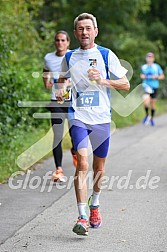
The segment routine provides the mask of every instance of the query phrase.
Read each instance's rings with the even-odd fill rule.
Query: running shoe
[[[144,125],[148,125],[149,123],[150,117],[149,116],[145,116],[145,117],[142,122]]]
[[[77,221],[73,228],[73,232],[77,234],[78,235],[88,236],[88,230],[89,224],[88,226],[88,221],[85,216],[81,216],[83,215],[79,216]]]
[[[150,122],[151,127],[152,126],[155,126],[155,123],[153,119],[151,117]]]
[[[99,209],[99,205],[97,206],[92,206],[91,204],[92,196],[92,194],[88,200],[88,205],[90,209],[90,214],[89,221],[90,225],[92,228],[96,228],[100,227],[102,223],[102,219]]]
[[[76,152],[72,149],[74,148],[71,148],[71,152],[73,159],[73,163],[74,167],[77,167],[77,157]]]
[[[90,208],[93,195],[91,195],[88,200],[88,204],[89,208]]]
[[[59,182],[57,181],[64,182],[65,182],[65,178],[63,172],[64,171],[60,168],[56,170],[52,175],[52,181],[55,182]]]
[[[89,222],[91,227],[93,228],[97,228],[101,226],[102,222],[102,218],[99,210],[99,206],[90,206],[90,213]]]

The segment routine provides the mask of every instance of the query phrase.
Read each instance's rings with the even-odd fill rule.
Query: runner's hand
[[[64,93],[64,89],[62,88],[55,91],[57,92],[55,94],[57,101],[63,101],[64,100],[63,95]]]
[[[152,75],[152,79],[158,79],[158,75]]]
[[[96,81],[98,85],[99,83],[100,85],[101,77],[99,70],[95,68],[91,68],[93,69],[89,69],[88,72],[88,76],[89,80],[94,81]]]

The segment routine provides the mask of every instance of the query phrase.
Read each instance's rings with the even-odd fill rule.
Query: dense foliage
[[[28,101],[42,99],[43,87],[41,81],[33,78],[32,73],[37,70],[41,72],[43,55],[41,51],[41,40],[33,22],[33,17],[36,13],[38,6],[38,12],[41,5],[39,5],[39,1],[25,1],[21,0],[17,2],[11,1],[1,1],[0,10],[0,17],[1,21],[0,26],[0,52],[1,50],[0,59],[0,98],[1,102],[0,115],[1,120],[0,125],[1,134],[0,143],[3,144],[10,142],[10,137],[13,137],[14,128],[23,128],[25,130],[33,125],[37,126],[38,122],[34,120],[32,116],[34,109],[22,108],[18,108],[18,102],[24,100]],[[4,136],[6,141],[4,143]]]

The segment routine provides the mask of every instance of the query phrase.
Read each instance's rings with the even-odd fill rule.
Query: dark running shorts
[[[157,98],[158,93],[158,89],[157,88],[152,90],[154,91],[151,95],[150,93],[150,97],[154,99]]]

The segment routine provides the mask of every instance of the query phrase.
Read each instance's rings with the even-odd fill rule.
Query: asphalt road
[[[47,172],[53,171],[53,159],[51,158],[36,166],[34,170],[23,176],[21,175],[15,178],[10,184],[0,185],[0,252],[35,252],[48,251],[46,252],[59,251],[64,252],[69,251],[130,252],[167,252],[167,140],[167,114],[156,118],[156,127],[146,126],[140,124],[122,129],[118,129],[111,137],[111,144],[106,166],[105,178],[102,191],[100,198],[100,207],[103,220],[103,225],[98,229],[89,229],[89,237],[79,237],[71,231],[78,216],[73,185],[71,176],[74,172],[71,155],[68,151],[64,153],[64,167],[67,178],[67,182],[63,184],[56,184],[52,185],[49,178],[46,179]],[[91,156],[90,158],[90,169],[88,178],[89,194],[91,193]]]

